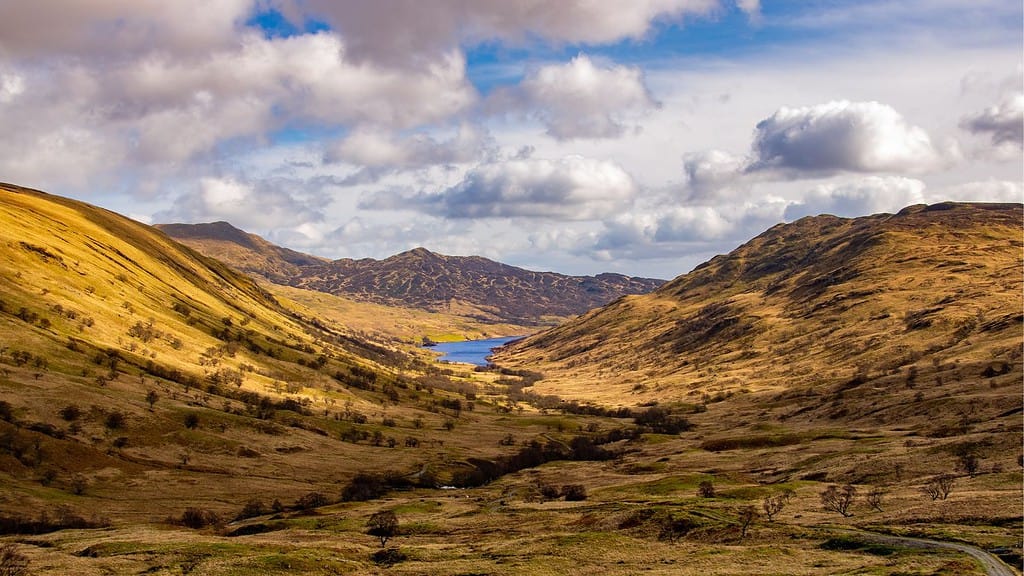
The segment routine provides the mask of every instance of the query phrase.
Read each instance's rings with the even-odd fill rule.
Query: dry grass
[[[850,389],[790,387],[784,395],[771,386],[705,404],[699,399],[667,406],[691,420],[695,428],[678,435],[651,434],[612,445],[620,456],[603,462],[554,462],[508,474],[481,488],[397,490],[377,500],[333,504],[304,512],[289,509],[238,522],[231,521],[252,497],[289,506],[312,490],[334,501],[358,472],[430,473],[446,484],[474,458],[486,460],[514,453],[524,441],[567,442],[582,430],[630,427],[630,420],[565,414],[510,402],[499,375],[456,366],[447,375],[407,354],[393,337],[429,326],[473,330],[455,318],[406,316],[406,312],[359,311],[327,296],[284,291],[271,301],[257,285],[131,221],[73,202],[16,190],[0,192],[0,349],[0,396],[12,410],[0,423],[0,516],[58,515],[66,505],[84,517],[107,517],[111,527],[2,536],[3,542],[16,542],[35,574],[637,574],[981,574],[971,560],[951,552],[892,549],[828,549],[821,546],[846,526],[964,540],[986,547],[1019,545],[1021,497],[1019,373],[983,377],[961,356],[920,372],[922,383],[940,375],[947,384],[905,389],[905,374],[885,374]],[[886,488],[882,513],[857,500],[850,519],[822,510],[817,494],[832,483]],[[370,514],[394,509],[403,532],[391,542],[406,558],[387,569],[371,560],[379,541],[365,532]],[[243,347],[212,367],[201,354],[226,342],[212,333],[228,316],[237,335],[244,319],[249,341],[281,349],[274,357]],[[919,490],[933,475],[956,470],[958,453],[967,447],[979,457],[981,473],[972,479],[960,471],[948,500],[932,501]],[[739,537],[739,511],[787,488],[796,495],[774,522],[755,519],[746,538]],[[218,513],[224,523],[194,531],[168,522],[190,506]],[[587,490],[584,501],[542,500],[540,486],[577,485]],[[212,370],[253,365],[240,384],[209,388]],[[369,391],[332,377],[355,367],[375,372],[379,384]],[[258,416],[242,392],[299,403]],[[904,424],[872,420],[871,406],[910,405]],[[658,537],[667,518],[686,519],[693,529],[674,543]],[[397,438],[396,447],[340,439],[352,429]],[[195,381],[164,379],[146,371],[147,359],[194,377]],[[150,318],[163,336],[144,342],[128,330]],[[110,348],[122,355],[116,373],[92,360]],[[466,401],[474,395],[474,408],[457,414],[434,401]],[[46,359],[46,366],[15,362],[15,350]],[[194,324],[170,307],[177,298],[190,303]],[[842,400],[855,414],[829,418],[835,401]],[[712,481],[717,497],[700,498],[696,486]],[[68,421],[59,412],[72,403],[82,412]],[[32,322],[16,317],[21,306],[39,314]],[[119,428],[107,426],[112,412],[126,416]],[[630,402],[633,394],[606,397],[609,404]],[[396,387],[397,403],[382,389],[384,382]],[[195,429],[184,425],[189,414],[199,417]],[[318,327],[303,319],[320,310]],[[145,398],[150,390],[159,395],[152,407]],[[77,311],[74,321],[55,309]],[[515,446],[500,443],[511,432]],[[309,366],[321,354],[327,364]],[[228,536],[243,527],[250,535]]]

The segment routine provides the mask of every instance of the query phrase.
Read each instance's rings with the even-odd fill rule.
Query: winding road
[[[849,534],[867,541],[896,546],[931,549],[938,548],[955,550],[969,555],[980,562],[988,576],[1020,576],[1019,574],[996,556],[980,548],[965,544],[910,537],[888,535],[863,531],[843,531]]]

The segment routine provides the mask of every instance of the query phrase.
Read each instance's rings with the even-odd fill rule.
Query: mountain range
[[[449,312],[489,322],[502,322],[528,326],[552,323],[608,303],[624,295],[646,293],[662,285],[662,280],[607,273],[594,276],[571,276],[550,272],[536,272],[500,263],[478,256],[448,256],[417,248],[383,259],[342,259],[330,261],[276,246],[257,236],[238,229],[225,222],[205,224],[168,224],[156,226],[179,241],[245,272],[262,276],[273,282],[391,306],[402,306],[438,312]]]

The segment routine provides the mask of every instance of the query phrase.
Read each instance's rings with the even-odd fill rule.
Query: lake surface
[[[439,343],[431,348],[444,354],[438,360],[467,363],[482,366],[487,365],[486,357],[492,353],[492,349],[522,337],[518,336],[456,342]]]

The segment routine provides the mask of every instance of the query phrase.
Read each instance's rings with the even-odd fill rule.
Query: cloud
[[[989,180],[968,182],[930,190],[928,194],[928,202],[933,203],[945,201],[978,202],[1006,202],[1019,203],[1024,202],[1024,185],[1021,181],[993,180]]]
[[[799,175],[824,175],[842,172],[921,172],[940,166],[943,157],[933,145],[928,134],[921,128],[911,125],[893,108],[877,102],[853,102],[842,100],[814,106],[795,108],[782,107],[770,117],[757,124],[753,148],[754,161],[748,171],[775,171]]]
[[[846,217],[854,217],[882,213],[894,213],[909,205],[925,203],[925,184],[919,180],[902,177],[879,177],[873,176],[852,183],[838,184],[832,183],[819,185],[806,194],[803,199],[786,207],[784,217],[789,222],[803,217],[824,214],[829,214]]]
[[[172,171],[187,172],[192,165],[246,147],[261,145],[277,130],[313,125],[329,127],[373,124],[384,130],[404,130],[446,121],[471,107],[478,96],[466,79],[464,58],[458,53],[441,56],[415,71],[391,69],[369,64],[357,64],[347,59],[345,43],[335,33],[323,33],[272,39],[245,33],[235,43],[195,58],[186,53],[155,50],[134,54],[123,61],[109,62],[101,58],[55,58],[42,65],[26,58],[15,65],[0,63],[0,133],[7,135],[0,142],[0,172],[26,183],[40,185],[78,185],[83,188],[101,183],[105,175],[121,172]]]
[[[1024,148],[1024,93],[1017,91],[1016,93],[1006,94],[999,103],[992,105],[977,113],[964,117],[961,122],[961,127],[971,133],[989,136],[993,145],[998,146],[1010,145],[1019,148]]]
[[[683,155],[684,186],[689,193],[689,200],[701,201],[738,195],[748,189],[744,173],[750,160],[717,149]]]
[[[645,37],[657,22],[682,20],[684,16],[709,14],[720,7],[720,0],[633,0],[626,9],[614,2],[523,0],[512,2],[504,0],[380,0],[373,2],[337,2],[333,0],[278,0],[295,19],[308,15],[324,20],[342,33],[350,43],[354,58],[407,66],[416,64],[416,55],[430,55],[446,52],[460,45],[470,45],[487,41],[499,41],[506,44],[522,45],[539,40],[552,44],[606,44],[629,38],[638,39]]]
[[[494,146],[493,140],[483,128],[463,123],[451,138],[440,141],[427,134],[417,133],[403,138],[378,128],[361,128],[329,147],[325,155],[326,162],[343,162],[371,168],[413,168],[436,164],[466,163],[479,160],[482,154]]]
[[[303,230],[302,226],[323,220],[322,207],[327,204],[327,197],[317,190],[296,181],[284,179],[263,179],[254,182],[228,177],[200,179],[198,187],[179,196],[171,208],[154,215],[154,220],[161,222],[205,222],[225,220],[238,227],[248,231],[275,229],[291,227]]]
[[[361,207],[380,209],[416,209],[449,218],[537,218],[559,220],[588,220],[606,217],[628,205],[638,190],[631,176],[615,163],[572,155],[558,160],[525,158],[482,164],[468,171],[462,182],[437,194],[421,193],[411,197],[395,193],[380,193],[364,202]]]
[[[524,78],[512,98],[522,107],[531,110],[547,127],[548,134],[560,140],[579,138],[612,138],[622,135],[631,121],[660,105],[652,98],[644,83],[642,73],[638,68],[616,65],[597,66],[586,54],[581,54],[565,64],[547,65],[535,69]]]
[[[72,55],[76,58],[93,58],[118,59],[129,58],[138,52],[156,49],[178,53],[201,54],[215,48],[222,48],[233,43],[235,35],[255,8],[254,0],[177,0],[171,3],[160,0],[49,0],[45,2],[0,2],[0,52],[26,58],[46,57],[58,53]]]

